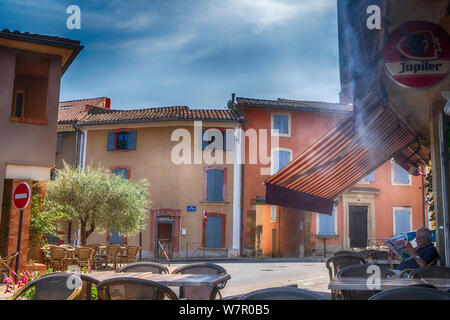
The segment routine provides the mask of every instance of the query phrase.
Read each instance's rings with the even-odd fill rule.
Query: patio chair
[[[376,294],[369,298],[369,300],[450,300],[450,294],[444,291],[434,289],[415,286],[411,286],[409,287],[392,289],[380,292]]]
[[[55,271],[65,271],[67,267],[68,263],[67,254],[67,249],[58,247],[54,247],[49,249],[50,256],[49,259],[49,267],[53,269]]]
[[[137,262],[137,257],[141,249],[139,246],[127,246],[125,250],[122,251],[122,254],[120,258],[120,262],[123,263],[130,263]]]
[[[431,279],[450,279],[450,268],[439,266],[427,266],[421,268],[415,269],[410,272],[408,278],[412,278],[412,279],[416,278]]]
[[[418,269],[420,268],[418,268],[416,269],[406,269],[402,270],[399,276],[399,278],[408,278],[410,275],[410,273]],[[434,266],[435,266],[437,262],[440,258],[441,257],[437,257],[437,258],[429,262],[425,267]]]
[[[365,265],[351,265],[343,268],[337,273],[336,278],[360,278],[367,279],[374,274],[366,269],[373,265],[363,264]],[[372,290],[341,290],[342,298],[345,300],[366,300],[378,291]],[[396,278],[396,274],[385,267],[379,266],[380,270],[380,277],[383,279],[392,278]]]
[[[118,271],[119,273],[126,272],[151,272],[155,274],[167,274],[169,273],[169,269],[164,265],[156,262],[136,262],[138,263],[133,263],[128,265],[124,267]]]
[[[291,287],[278,287],[274,288],[271,288],[256,290],[240,296],[237,300],[325,300],[322,296],[314,292],[303,289]]]
[[[94,244],[90,244],[90,245],[85,246],[94,250],[92,262],[91,260],[91,267],[94,269],[100,269],[102,265],[100,253],[100,249],[99,245]]]
[[[370,253],[369,257],[374,260],[387,260],[389,257],[389,253],[388,251],[380,250],[374,250],[374,251]]]
[[[167,298],[170,300],[178,300],[177,295],[168,287],[153,281],[145,279],[128,277],[124,276],[124,277],[113,278],[102,281],[97,285],[97,289],[102,299],[111,300],[163,300]]]
[[[227,282],[225,281],[214,287],[208,287],[204,286],[198,287],[180,287],[180,298],[183,298],[195,300],[215,300],[217,295],[219,295],[219,299],[223,299],[219,290],[224,288]],[[222,267],[213,263],[201,262],[182,266],[174,270],[171,274],[216,274],[220,275],[227,274],[226,270]]]
[[[334,256],[340,256],[347,255],[345,256],[351,255],[364,258],[365,259],[369,258],[368,257],[368,254],[367,254],[362,251],[357,252],[355,251],[350,251],[342,250],[335,253]]]
[[[330,281],[335,277],[338,271],[347,266],[352,265],[364,264],[366,263],[365,259],[358,255],[352,255],[340,255],[331,257],[326,260],[326,267],[329,272]],[[332,298],[333,300],[341,298],[339,291],[333,289],[331,292]]]
[[[105,263],[104,268],[107,269],[108,267],[108,263],[112,262],[114,266],[113,269],[115,270],[117,269],[118,257],[119,254],[121,250],[121,247],[117,245],[108,245],[105,250],[104,249],[102,253],[100,256],[100,261],[101,263]]]
[[[5,258],[0,257],[0,278],[3,279],[3,275],[5,274],[10,277],[12,268],[18,254],[18,252],[16,252],[4,257]]]
[[[81,282],[81,279],[77,275],[70,273],[60,273],[58,272],[45,275],[29,283],[14,294],[9,300],[17,300],[26,291],[35,286],[35,291],[34,300],[74,300],[80,294],[82,290],[82,286],[74,286],[74,288],[69,288],[68,281],[71,281],[70,277],[76,277],[75,284],[77,281]]]
[[[75,249],[74,254],[74,263],[80,267],[80,268],[84,267],[88,267],[92,265],[92,261],[94,252],[95,252],[92,248],[86,247],[83,247]]]

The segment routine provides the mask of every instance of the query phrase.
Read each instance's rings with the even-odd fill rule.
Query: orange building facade
[[[352,105],[279,99],[275,100],[268,100],[237,98],[237,109],[245,118],[245,161],[243,179],[242,255],[249,256],[277,257],[322,255],[325,251],[329,253],[354,247],[365,247],[374,244],[383,244],[379,239],[386,239],[399,232],[414,230],[423,226],[425,222],[421,176],[412,176],[393,161],[387,162],[339,197],[332,216],[300,210],[269,205],[265,203],[266,189],[263,182],[288,163],[304,152],[310,145],[352,112]],[[251,131],[256,131],[258,138],[258,162],[254,163],[255,150]],[[278,127],[282,129],[277,133],[271,132]],[[266,129],[267,135],[259,134]],[[266,149],[260,147],[267,143]]]

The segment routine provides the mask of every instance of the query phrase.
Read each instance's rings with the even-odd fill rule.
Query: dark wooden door
[[[170,259],[172,256],[172,237],[173,239],[172,230],[172,223],[158,223],[157,228],[157,244],[158,250],[156,251],[157,253],[157,258],[160,259],[165,259],[167,258],[164,252],[165,250],[165,252]]]
[[[368,206],[349,206],[349,229],[350,243],[350,247],[367,247],[368,233],[367,222],[368,216]]]

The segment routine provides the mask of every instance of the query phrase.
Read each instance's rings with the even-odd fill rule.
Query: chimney
[[[235,98],[236,94],[234,93],[232,93],[231,97],[233,98],[231,99],[233,104],[235,104]]]
[[[110,98],[106,98],[105,103],[105,109],[110,109],[111,104],[111,100]]]

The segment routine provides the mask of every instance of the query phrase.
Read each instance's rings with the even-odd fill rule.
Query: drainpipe
[[[85,133],[81,130],[79,125],[77,124],[73,124],[73,127],[76,132],[76,137],[75,164],[75,168],[79,168],[79,164],[82,164],[82,168],[84,168],[84,161],[81,160],[82,151],[84,150],[86,139]],[[76,245],[80,246],[80,241],[81,231],[78,225],[77,236],[77,238]],[[79,148],[78,147],[78,139],[80,132],[82,136],[82,138],[81,145],[83,149],[78,152]],[[69,229],[71,229],[71,222],[69,222]],[[77,160],[80,155],[80,161]]]
[[[245,158],[245,118],[242,114],[239,119],[239,122],[241,122],[242,128],[242,132],[243,134],[241,138],[241,148],[243,148],[243,153],[242,151],[241,155],[243,154],[244,155],[243,160],[241,156],[241,167],[241,215],[240,242],[240,252],[241,258],[243,255],[243,240],[244,218],[244,176],[245,168],[244,170]]]

